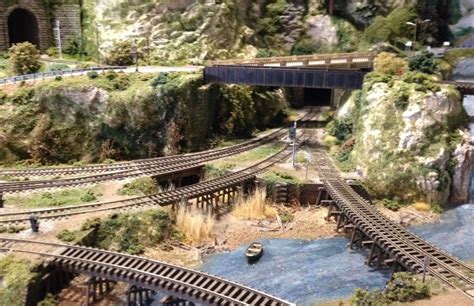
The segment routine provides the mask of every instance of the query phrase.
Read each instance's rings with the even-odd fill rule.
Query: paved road
[[[201,71],[204,67],[200,66],[138,66],[138,73],[150,73],[171,72],[197,72]],[[75,72],[71,73],[65,72],[61,77],[67,77],[78,76],[82,75],[87,74],[87,71],[83,72]],[[135,67],[128,67],[125,69],[114,69],[117,71],[122,71],[126,73],[135,73],[137,68]],[[26,82],[33,82],[37,80],[43,80],[52,79],[57,76],[45,76],[47,77],[42,77],[35,79],[24,80]],[[0,87],[5,85],[12,84],[16,83],[6,83],[4,84],[0,84]],[[110,70],[105,67],[104,68],[105,71]],[[20,84],[20,81],[15,82]],[[100,69],[98,73],[102,72]]]

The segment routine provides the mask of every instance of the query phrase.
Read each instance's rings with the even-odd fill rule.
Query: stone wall
[[[61,27],[61,42],[63,49],[68,46],[69,43],[72,39],[81,37],[81,28],[80,5],[76,4],[64,4],[56,7],[54,12],[55,20],[59,20]]]
[[[8,16],[17,8],[25,9],[32,13],[36,18],[38,25],[39,47],[43,51],[53,45],[53,27],[52,20],[59,20],[62,26],[61,31],[63,45],[67,46],[68,42],[72,37],[81,35],[80,10],[79,2],[76,4],[61,4],[60,0],[54,6],[54,10],[50,7],[45,7],[42,0],[20,0],[14,1],[0,0],[0,51],[8,49],[9,45],[8,22]]]

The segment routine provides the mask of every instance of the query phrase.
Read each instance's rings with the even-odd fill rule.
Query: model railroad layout
[[[283,138],[287,133],[287,128],[282,128],[265,136],[236,145],[229,147],[188,154],[157,158],[139,160],[128,162],[109,165],[94,165],[82,167],[70,167],[16,170],[12,169],[6,170],[0,170],[0,176],[11,176],[15,177],[57,175],[78,175],[93,172],[103,172],[99,174],[53,180],[41,180],[8,182],[0,183],[0,195],[4,194],[36,190],[72,187],[89,184],[94,184],[106,181],[119,180],[130,178],[147,176],[152,177],[164,176],[182,172],[199,166],[206,162],[242,153],[279,139]],[[298,120],[304,122],[314,117],[318,110],[317,108],[310,108],[308,112]]]
[[[51,259],[51,263],[61,269],[66,271],[99,277],[110,280],[123,282],[164,294],[202,305],[262,305],[275,306],[294,305],[294,304],[265,293],[225,279],[205,273],[190,269],[158,261],[131,255],[103,250],[63,244],[0,237],[0,250],[5,251],[37,255]],[[45,249],[48,251],[38,251]]]
[[[368,266],[375,262],[378,267],[382,264],[394,264],[399,265],[403,268],[414,273],[422,273],[425,268],[427,273],[435,277],[454,288],[459,289],[470,297],[474,298],[474,268],[468,265],[451,255],[432,245],[423,239],[388,219],[356,193],[339,174],[338,170],[333,166],[332,162],[325,152],[318,150],[315,159],[317,171],[330,199],[324,202],[331,205],[328,216],[335,216],[338,223],[337,229],[352,229],[352,236],[350,246],[370,247],[367,262]]]

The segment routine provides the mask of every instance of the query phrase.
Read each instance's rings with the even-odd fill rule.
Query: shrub
[[[50,71],[59,71],[66,70],[70,69],[68,65],[66,64],[52,64],[54,65],[50,65],[49,68]]]
[[[80,38],[78,37],[72,37],[67,44],[67,46],[63,49],[63,53],[71,55],[78,55],[82,53],[81,46]]]
[[[341,119],[335,119],[328,123],[326,128],[326,132],[328,135],[336,137],[339,141],[345,141],[349,139],[352,135],[353,131],[353,122],[351,118],[345,118]]]
[[[320,49],[321,45],[312,41],[308,39],[306,39],[300,41],[294,45],[291,51],[291,55],[308,55],[317,53]]]
[[[58,55],[58,51],[56,47],[53,46],[49,48],[46,51],[47,55],[50,57],[56,57]]]
[[[151,81],[150,86],[153,86],[151,87],[155,88],[159,85],[162,85],[167,83],[168,73],[164,72],[160,72],[158,76]]]
[[[132,43],[129,41],[123,41],[121,42],[115,43],[109,52],[106,58],[106,63],[110,65],[116,65],[123,66],[132,65],[134,62],[132,51]]]
[[[61,76],[56,76],[55,79],[55,81],[60,81],[64,78]]]
[[[14,44],[9,50],[9,54],[12,68],[14,73],[21,74],[27,74],[37,72],[41,68],[41,64],[39,60],[40,54],[37,48],[32,44],[28,42]]]
[[[99,77],[99,74],[95,71],[91,71],[87,72],[87,75],[89,79],[95,79]]]
[[[408,69],[408,64],[405,60],[398,57],[395,54],[386,52],[382,52],[376,57],[374,64],[374,71],[378,73],[392,75],[403,75]]]
[[[397,211],[404,206],[401,202],[393,200],[387,199],[383,199],[381,202],[385,207],[393,211]]]
[[[256,57],[259,58],[271,57],[278,56],[278,52],[275,51],[271,49],[259,49],[256,54]]]
[[[119,190],[119,194],[124,195],[148,195],[153,194],[158,192],[158,188],[152,178],[138,178],[140,179],[136,179],[131,182],[126,184]]]
[[[76,238],[76,234],[73,232],[66,229],[59,232],[56,237],[61,240],[67,242],[71,242],[75,240]]]
[[[391,305],[396,302],[400,302],[405,303],[429,297],[431,294],[429,285],[426,283],[422,283],[420,280],[413,278],[413,276],[406,272],[395,273],[392,280],[387,285],[383,291],[376,290],[371,292],[357,288],[351,300],[352,304],[357,306],[362,305],[366,306],[369,305]]]
[[[438,71],[438,69],[434,58],[434,54],[430,52],[426,51],[424,51],[408,59],[409,65],[409,67],[411,71],[416,71],[428,74],[433,74]]]
[[[410,93],[410,86],[404,83],[403,83],[399,86],[398,90],[394,90],[392,96],[393,101],[396,108],[401,110],[405,110],[408,105],[409,101]]]
[[[387,17],[377,16],[368,28],[364,31],[364,40],[370,43],[387,42],[394,44],[398,42],[401,38],[408,37],[412,37],[413,29],[412,27],[406,24],[406,22],[412,21],[417,18],[417,15],[412,8],[397,8],[390,13]]]

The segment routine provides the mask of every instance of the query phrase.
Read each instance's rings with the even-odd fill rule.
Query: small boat
[[[259,260],[261,257],[263,253],[263,247],[262,243],[257,242],[253,242],[247,249],[245,253],[246,258],[247,256],[248,263],[253,263]]]

